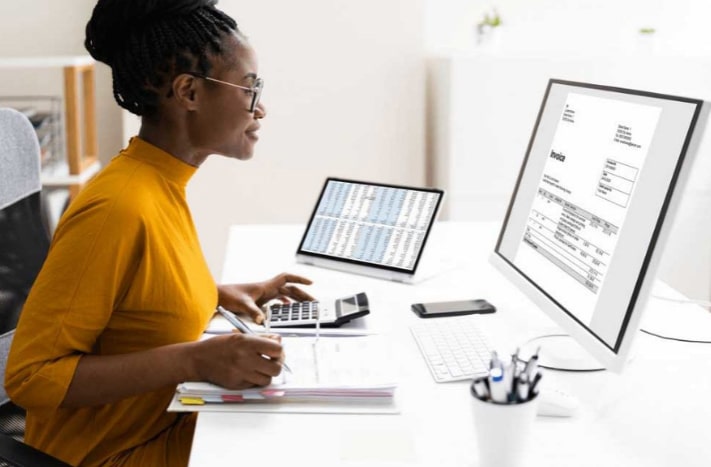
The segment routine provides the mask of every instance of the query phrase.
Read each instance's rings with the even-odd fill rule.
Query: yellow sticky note
[[[182,404],[187,405],[204,405],[205,403],[203,399],[202,398],[186,397],[180,397],[179,400]]]

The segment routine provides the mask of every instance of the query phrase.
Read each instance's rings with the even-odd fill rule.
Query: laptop
[[[421,258],[444,196],[444,191],[440,189],[393,185],[328,177],[325,182],[297,250],[296,257],[297,262],[390,280],[411,283],[418,281]]]

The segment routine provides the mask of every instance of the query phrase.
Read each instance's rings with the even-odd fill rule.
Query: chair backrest
[[[10,348],[15,331],[13,330],[0,335],[0,374],[4,378]],[[4,405],[10,400],[5,390],[4,383],[0,385],[0,406]]]
[[[40,175],[40,150],[37,136],[30,121],[21,113],[12,109],[1,108],[0,113],[0,334],[13,329],[16,325],[20,310],[46,256],[49,245],[49,236],[42,218],[40,203],[41,180]]]
[[[37,136],[29,119],[16,110],[7,108],[0,108],[0,210],[24,198],[33,193],[40,191],[41,187],[40,174],[40,149]]]

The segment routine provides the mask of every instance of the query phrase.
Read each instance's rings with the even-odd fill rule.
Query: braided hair
[[[217,0],[99,0],[86,27],[85,47],[95,59],[111,67],[114,97],[120,106],[139,116],[152,116],[156,113],[160,96],[158,90],[177,75],[189,71],[208,74],[211,64],[207,54],[221,56],[225,51],[221,42],[227,34],[235,34],[242,37],[234,19],[215,7]]]

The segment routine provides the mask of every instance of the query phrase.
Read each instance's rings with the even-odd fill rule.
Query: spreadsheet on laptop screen
[[[326,182],[299,248],[298,252],[365,263],[401,270],[414,271],[430,229],[436,215],[443,192],[436,189],[407,187],[369,183],[330,178]]]

